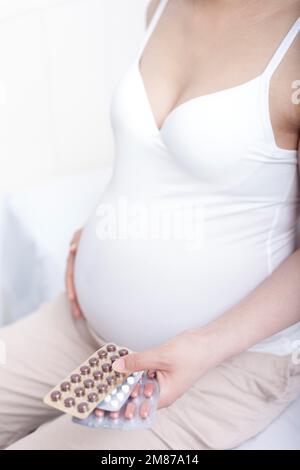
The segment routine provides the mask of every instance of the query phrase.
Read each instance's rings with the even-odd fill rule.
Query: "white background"
[[[36,183],[104,165],[111,161],[113,152],[109,115],[109,105],[111,93],[117,81],[134,56],[145,25],[145,8],[148,0],[0,0],[0,200],[4,193],[18,190]]]
[[[0,0],[0,308],[0,325],[5,309],[2,292],[3,278],[8,277],[7,270],[3,271],[2,241],[3,231],[2,216],[3,198],[13,193],[22,203],[23,190],[27,191],[39,185],[43,188],[55,181],[71,175],[111,164],[113,156],[113,144],[109,116],[109,108],[112,91],[136,53],[145,28],[145,10],[149,0]],[[20,214],[31,221],[32,215],[25,211],[38,212],[33,205]]]

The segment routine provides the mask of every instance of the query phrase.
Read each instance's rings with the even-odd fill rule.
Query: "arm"
[[[277,270],[256,289],[240,303],[206,326],[199,329],[186,331],[159,347],[140,353],[135,353],[115,362],[113,368],[119,371],[151,370],[156,369],[161,391],[159,407],[169,406],[207,371],[228,359],[248,349],[255,344],[268,337],[300,321],[300,250],[298,250],[279,266]],[[190,358],[189,367],[186,367],[185,356]],[[299,146],[299,162],[300,160],[300,144]]]
[[[198,334],[207,342],[216,344],[211,361],[212,366],[221,362],[229,357],[249,348],[258,342],[300,321],[300,249],[291,256],[263,283],[243,301],[214,322],[209,325]],[[280,120],[284,123],[283,127],[300,138],[300,110],[299,89],[295,91],[295,83],[294,78],[299,76],[300,71],[298,58],[300,50],[300,36],[287,61],[283,64],[278,75],[274,90],[280,91],[281,100],[279,102],[277,112]],[[298,167],[300,167],[300,142],[298,138]],[[294,93],[291,100],[291,82]]]
[[[196,333],[202,343],[209,345],[215,344],[214,350],[210,349],[210,357],[207,361],[208,366],[212,367],[237,354],[249,348],[258,342],[300,321],[300,296],[299,292],[300,278],[300,249],[293,254],[284,263],[251,294],[247,298],[210,324]]]

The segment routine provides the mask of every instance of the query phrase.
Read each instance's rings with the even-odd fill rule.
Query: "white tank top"
[[[269,89],[271,77],[300,30],[300,18],[289,31],[270,62],[262,74],[241,85],[192,99],[176,107],[168,116],[160,130],[156,124],[139,68],[140,56],[167,2],[162,0],[146,32],[138,56],[116,88],[112,102],[111,115],[115,141],[115,162],[112,177],[99,203],[84,229],[78,251],[75,269],[75,281],[79,301],[91,328],[103,338],[139,350],[158,345],[186,329],[201,327],[221,315],[244,298],[272,273],[296,248],[296,223],[299,204],[298,193],[297,151],[280,149],[276,144],[269,113]],[[293,340],[300,337],[300,323],[262,342],[251,349],[278,354],[290,353]]]

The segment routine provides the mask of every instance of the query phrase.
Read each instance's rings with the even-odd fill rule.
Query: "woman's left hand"
[[[74,272],[75,260],[80,239],[82,231],[82,229],[76,231],[72,239],[70,244],[69,253],[67,261],[67,265],[66,274],[65,280],[67,293],[69,298],[72,310],[73,315],[77,318],[84,317],[80,307],[77,297],[74,281]]]
[[[143,352],[131,354],[115,361],[113,365],[113,369],[120,372],[130,372],[146,370],[154,371],[155,369],[160,389],[159,408],[166,407],[173,403],[197,381],[199,377],[205,373],[208,367],[204,358],[205,354],[202,354],[200,343],[200,336],[198,330],[187,330],[169,341],[158,347]]]

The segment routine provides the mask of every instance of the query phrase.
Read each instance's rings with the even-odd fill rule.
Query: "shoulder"
[[[293,87],[297,89],[298,93],[298,102],[299,106],[298,107],[299,127],[300,127],[300,91],[299,93],[300,87],[300,63],[299,59],[300,55],[300,31],[299,29],[298,35],[295,42],[294,53],[294,75],[293,73],[294,82]]]
[[[292,95],[292,99],[291,101],[293,105],[293,109],[292,114],[299,131],[300,133],[300,63],[299,59],[300,55],[300,30],[291,50],[290,59],[290,66],[288,69],[289,80],[291,84],[292,90],[291,89]]]
[[[273,87],[275,101],[277,104],[278,112],[285,117],[286,121],[289,125],[290,128],[298,129],[300,132],[300,63],[299,59],[300,53],[300,35],[299,33],[295,40],[285,55],[275,74],[273,82]]]
[[[160,2],[160,0],[150,0],[150,1],[147,8],[146,17],[146,25],[148,26],[151,21],[156,10]]]

